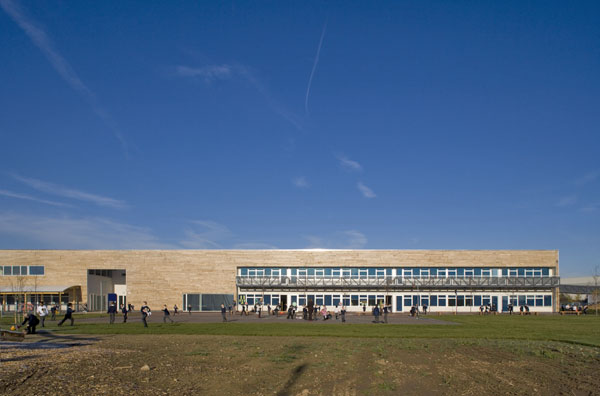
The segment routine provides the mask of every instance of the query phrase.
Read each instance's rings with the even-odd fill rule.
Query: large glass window
[[[45,271],[45,270],[44,266],[30,266],[29,269],[29,274],[32,275],[44,275]]]
[[[439,268],[437,272],[438,272],[438,277],[446,277],[447,271],[445,268]]]
[[[298,305],[301,306],[301,307],[306,305],[307,304],[306,299],[306,297],[304,296],[299,296],[298,299]]]
[[[456,306],[456,296],[452,295],[448,295],[448,306],[452,307]]]
[[[374,295],[369,295],[368,298],[368,306],[375,306],[376,304],[376,296]]]
[[[466,295],[465,298],[465,306],[473,306],[473,296],[469,295]]]
[[[351,295],[351,305],[354,306],[358,306],[359,304],[359,296],[357,295]]]
[[[552,296],[550,295],[545,295],[544,298],[544,306],[552,306]]]
[[[12,275],[21,275],[21,267],[19,266],[12,266]]]
[[[535,302],[534,296],[532,295],[528,295],[526,299],[527,305],[530,306],[534,306]]]
[[[524,295],[519,295],[518,298],[518,305],[525,305],[526,303],[526,296]]]
[[[482,304],[482,300],[481,295],[475,295],[474,298],[474,305],[477,306],[481,306]]]
[[[431,297],[430,295],[430,305],[433,307],[437,306],[438,297],[436,295],[432,295]]]
[[[324,296],[322,295],[318,295],[316,296],[316,300],[315,304],[320,306],[324,304]]]
[[[543,306],[543,296],[541,295],[536,295],[535,300],[535,305],[538,306]]]
[[[340,296],[338,295],[334,295],[332,298],[332,303],[335,307],[336,306],[341,302]]]
[[[350,305],[350,296],[346,295],[344,296],[342,296],[343,305],[348,306]]]
[[[446,296],[444,295],[442,296],[438,296],[438,306],[443,307],[447,306],[446,305]]]
[[[10,266],[4,266],[4,275],[12,275],[12,267]]]
[[[463,295],[458,295],[457,298],[457,306],[465,306],[465,296]]]
[[[404,296],[404,306],[408,307],[412,306],[412,301],[411,296]]]

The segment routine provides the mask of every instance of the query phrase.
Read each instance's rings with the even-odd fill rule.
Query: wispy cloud
[[[202,78],[206,83],[211,82],[218,79],[229,79],[232,75],[232,66],[225,64],[221,65],[209,65],[195,68],[186,66],[176,66],[176,72],[179,76],[186,77],[198,77]]]
[[[358,182],[357,185],[358,188],[363,195],[364,196],[367,198],[374,198],[377,196],[376,195],[373,190],[365,185],[361,182]]]
[[[574,182],[576,185],[581,186],[589,183],[594,181],[600,177],[600,170],[596,170],[594,171],[588,172],[588,173],[577,179]]]
[[[302,130],[301,119],[275,99],[268,88],[261,81],[251,69],[243,65],[237,64],[223,64],[221,65],[205,65],[198,67],[193,67],[182,65],[176,67],[175,72],[179,77],[192,79],[200,77],[206,82],[229,79],[237,76],[241,78],[251,85],[264,99],[271,110],[287,121],[298,130]]]
[[[79,77],[69,63],[60,53],[55,47],[53,42],[44,30],[31,19],[27,17],[19,5],[11,0],[0,0],[0,6],[27,35],[32,41],[43,53],[56,71],[70,87],[82,96],[88,103],[94,112],[105,124],[119,141],[126,155],[128,154],[128,145],[123,135],[117,127],[112,117],[98,102],[95,94]]]
[[[121,209],[127,206],[124,201],[89,193],[82,191],[32,178],[24,177],[10,172],[9,175],[18,181],[36,190],[50,194],[67,198],[93,203],[99,206],[110,207]]]
[[[304,189],[309,187],[310,186],[308,182],[305,177],[301,176],[303,177],[297,177],[292,180],[292,182],[296,187]]]
[[[571,195],[560,198],[559,201],[554,205],[560,207],[564,207],[574,205],[577,201],[577,196],[574,195]]]
[[[357,171],[359,172],[363,170],[363,168],[359,162],[350,159],[344,155],[339,154],[341,155],[336,155],[337,160],[339,161],[339,165],[344,169],[350,171]]]
[[[222,248],[222,242],[232,237],[232,233],[226,226],[216,222],[208,220],[195,220],[190,222],[194,226],[184,230],[185,239],[179,242],[183,247],[197,249],[217,249]]]
[[[589,213],[598,211],[600,208],[600,202],[595,202],[597,203],[592,203],[582,207],[579,211],[584,212]]]
[[[321,50],[326,31],[327,24],[325,23],[323,27],[322,32],[314,61],[307,86],[305,97],[305,114],[307,115],[309,114],[308,101],[309,103],[310,90],[312,85],[312,81],[318,64]]]
[[[6,212],[0,212],[0,234],[22,237],[42,246],[57,249],[172,249],[178,247],[170,244],[161,242],[148,228],[135,226],[99,217],[87,217],[81,218],[65,217],[36,216],[25,214]]]
[[[6,190],[0,190],[0,195],[3,196],[18,199],[32,201],[46,204],[54,206],[67,207],[71,205],[68,205],[63,203],[47,200],[42,199],[31,196],[27,194],[17,193]]]
[[[368,243],[366,236],[362,233],[356,230],[351,230],[343,232],[348,238],[347,243],[345,247],[351,249],[359,249],[364,247]]]

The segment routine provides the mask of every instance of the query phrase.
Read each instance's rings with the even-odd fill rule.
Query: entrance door
[[[284,294],[280,295],[280,302],[282,311],[287,311],[287,295],[282,295]]]
[[[502,312],[507,312],[508,310],[508,296],[503,296],[502,299]]]

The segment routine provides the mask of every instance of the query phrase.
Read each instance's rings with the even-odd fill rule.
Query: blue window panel
[[[352,268],[351,271],[352,278],[357,278],[358,276],[358,268]]]
[[[437,268],[431,268],[430,271],[430,276],[437,276]]]
[[[413,276],[417,276],[420,275],[420,269],[418,268],[413,268],[412,270]]]
[[[508,275],[508,270],[509,269],[506,268],[502,269],[502,275],[503,277],[507,277]]]
[[[477,306],[481,306],[482,304],[482,296],[480,295],[475,295],[474,298],[474,305]]]
[[[309,276],[314,276],[315,274],[315,269],[313,268],[309,268],[307,272]]]
[[[525,269],[523,268],[519,268],[518,271],[518,275],[519,277],[523,277],[525,274]]]
[[[299,296],[298,305],[301,306],[305,306],[307,304],[306,297],[302,296]]]
[[[262,299],[263,299],[263,304],[268,305],[266,304],[271,304],[271,295],[264,295]]]
[[[359,304],[359,296],[357,295],[352,295],[351,298],[351,305],[354,306],[358,306]]]
[[[396,296],[396,311],[401,312],[402,310],[402,296]]]
[[[457,276],[461,277],[464,276],[464,268],[458,268],[457,271]]]
[[[264,271],[265,275],[271,275],[271,270],[270,268],[266,268]]]
[[[12,267],[10,266],[4,266],[4,275],[11,275],[12,273]]]
[[[254,297],[252,297],[248,296],[247,299],[247,304],[250,305],[254,305]]]
[[[332,269],[330,268],[325,268],[324,272],[326,276],[331,276],[332,274]]]
[[[334,306],[337,306],[340,302],[340,297],[338,296],[333,296],[332,302]],[[327,296],[326,298],[326,303],[327,301]]]
[[[532,306],[536,305],[535,304],[535,300],[534,296],[527,296],[526,302],[527,300],[527,305]]]
[[[319,306],[323,305],[324,301],[323,300],[323,296],[317,296],[316,299],[316,305],[320,305]]]
[[[430,297],[430,306],[434,307],[437,306],[437,302],[438,300],[437,296],[433,295],[431,296]]]
[[[391,276],[392,274],[392,270],[391,268],[387,268],[386,271],[386,276]]]
[[[538,295],[536,296],[535,297],[535,305],[540,307],[543,306],[543,297],[542,295]]]
[[[368,305],[371,306],[375,306],[376,304],[376,296],[374,295],[369,295],[368,298]]]
[[[324,303],[326,304],[324,305],[332,305],[332,296],[330,295],[325,295],[324,299],[325,299]]]
[[[552,306],[552,296],[550,295],[545,295],[544,298],[544,306]]]
[[[446,296],[439,296],[438,299],[438,306],[443,307],[447,306],[446,305]]]
[[[342,300],[343,305],[348,306],[349,306],[351,302],[350,301],[350,296],[344,296],[343,295]]]
[[[463,295],[458,295],[457,298],[457,306],[464,306],[465,304],[465,296]]]
[[[285,276],[286,274],[287,276],[287,270],[288,269],[285,268],[281,269],[281,275]]]
[[[518,305],[525,305],[526,303],[526,296],[522,295],[519,295],[518,298]]]
[[[315,303],[315,295],[307,295],[307,305],[309,301],[313,301],[311,302]]]
[[[422,306],[429,306],[429,298],[428,296],[425,296],[421,297],[421,302],[420,302]]]
[[[409,307],[413,304],[412,303],[411,296],[404,296],[404,306]]]
[[[419,306],[420,304],[420,296],[416,295],[413,295],[412,297],[412,301],[413,305]]]
[[[297,296],[291,296],[291,303],[297,303]]]
[[[368,275],[371,276],[375,276],[376,273],[376,269],[374,268],[369,268],[368,271]]]
[[[29,274],[32,275],[43,275],[45,274],[45,270],[44,266],[30,266],[29,269]]]
[[[399,276],[403,276],[403,268],[397,268],[396,271],[396,275]]]
[[[549,276],[549,268],[542,268],[542,276]]]
[[[297,269],[291,269],[291,275],[296,276],[297,274]]]
[[[474,271],[474,275],[477,276],[481,276],[481,268],[475,268]]]
[[[274,305],[278,305],[279,303],[279,295],[273,295],[272,298],[271,303]]]
[[[241,270],[241,274],[242,276],[246,276],[248,273],[248,269],[246,268],[242,268]]]

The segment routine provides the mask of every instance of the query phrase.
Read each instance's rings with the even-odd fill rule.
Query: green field
[[[333,337],[400,338],[414,338],[437,339],[450,338],[522,340],[553,341],[600,347],[600,316],[591,315],[583,316],[564,316],[552,315],[530,316],[513,316],[444,315],[434,318],[454,323],[453,325],[404,325],[346,324],[284,323],[177,323],[173,324],[151,323],[149,328],[145,328],[137,321],[124,324],[82,323],[75,320],[75,326],[56,327],[56,322],[47,322],[46,329],[50,329],[62,334],[180,334],[254,336],[288,336]],[[5,327],[10,321],[4,318]]]

